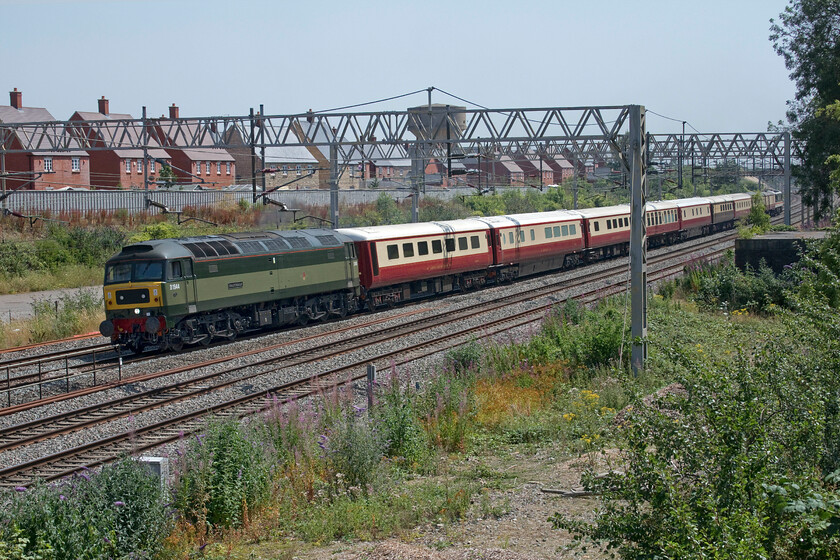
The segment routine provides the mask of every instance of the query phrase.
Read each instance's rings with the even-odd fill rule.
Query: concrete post
[[[631,271],[631,333],[632,339],[631,366],[635,377],[644,369],[644,363],[647,357],[647,324],[646,319],[647,287],[646,239],[645,216],[646,195],[645,144],[645,106],[630,105],[630,134],[629,138],[631,183],[631,232],[630,249]]]

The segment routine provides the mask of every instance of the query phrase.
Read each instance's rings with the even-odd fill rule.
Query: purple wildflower
[[[27,490],[27,488],[26,487],[18,486],[16,488],[15,486],[15,491],[20,492],[26,492]]]
[[[61,494],[60,493],[59,499],[62,501],[66,501],[67,499],[65,495]]]
[[[120,507],[125,505],[125,503],[121,501],[115,501],[114,504],[114,506]]]
[[[85,473],[79,473],[79,476],[87,481],[91,480],[90,479],[90,476]]]

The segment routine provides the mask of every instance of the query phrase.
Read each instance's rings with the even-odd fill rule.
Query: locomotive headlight
[[[135,308],[134,311],[134,313],[138,315],[140,314],[140,310],[139,308]]]

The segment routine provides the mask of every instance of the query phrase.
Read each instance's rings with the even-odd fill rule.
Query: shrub
[[[237,527],[247,522],[249,514],[265,503],[270,487],[271,471],[260,446],[246,435],[245,431],[234,421],[210,423],[205,434],[198,434],[190,439],[175,464],[175,477],[173,485],[174,503],[181,516],[192,523],[207,524],[218,527]]]
[[[418,397],[408,383],[402,384],[395,368],[392,368],[390,379],[384,384],[379,386],[380,390],[377,395],[377,402],[373,412],[385,442],[384,452],[394,465],[412,471],[426,470],[431,454],[428,437],[418,416]]]
[[[171,525],[170,518],[166,513],[160,483],[145,467],[130,459],[125,459],[103,469],[99,474],[85,473],[52,485],[38,484],[27,490],[7,491],[0,495],[0,558],[48,558],[58,560],[70,560],[115,557],[128,557],[149,558],[161,551],[164,538]]]

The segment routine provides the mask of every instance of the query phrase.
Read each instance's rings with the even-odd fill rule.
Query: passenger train
[[[99,332],[121,346],[139,352],[150,346],[178,351],[186,344],[208,344],[215,339],[233,339],[243,332],[340,317],[365,309],[373,310],[424,297],[474,288],[629,253],[631,207],[626,204],[608,207],[554,211],[434,222],[352,228],[237,233],[151,241],[131,244],[106,262],[104,284],[105,318]],[[651,248],[728,229],[751,211],[752,195],[746,193],[653,202],[646,204],[646,235]],[[766,210],[775,216],[784,208],[780,191],[762,192]]]

